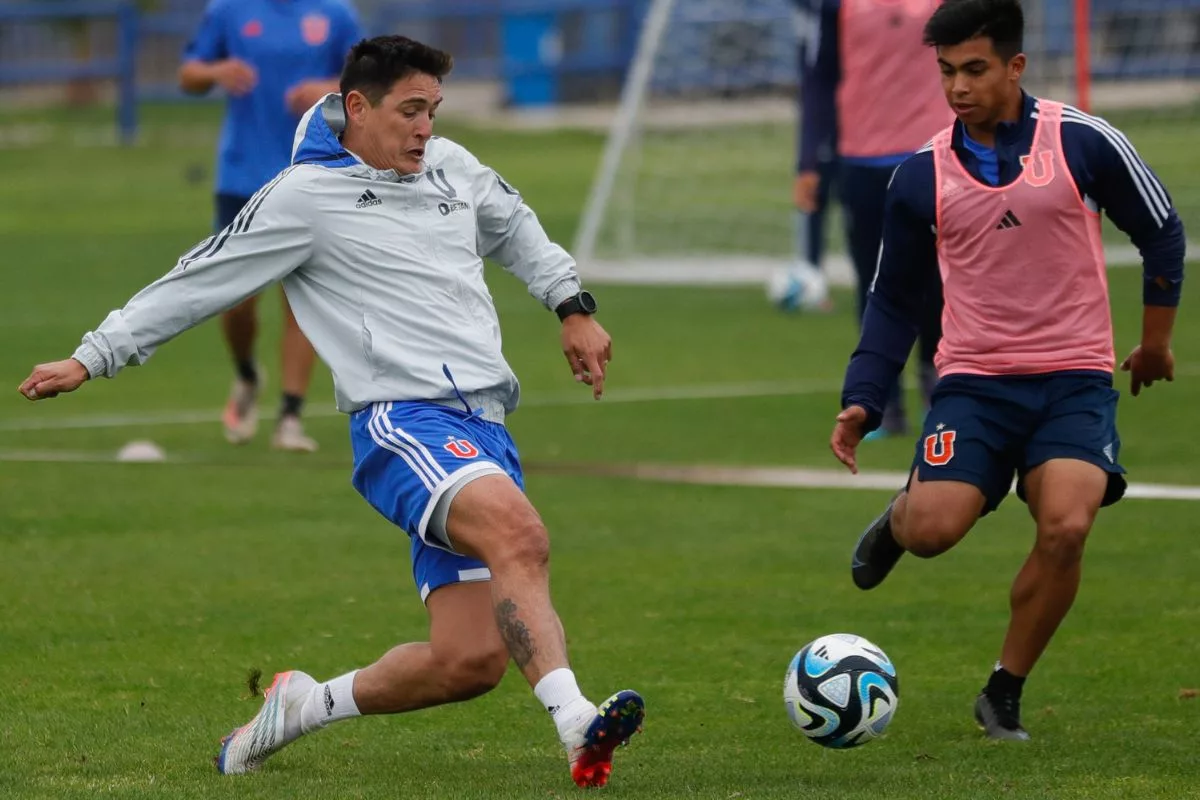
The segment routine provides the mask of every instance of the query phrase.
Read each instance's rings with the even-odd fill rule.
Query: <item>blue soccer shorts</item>
[[[214,198],[214,233],[219,233],[231,224],[251,198],[238,195],[218,194]]]
[[[410,535],[413,576],[423,602],[437,588],[456,583],[491,579],[490,572],[482,561],[454,552],[445,532],[445,522],[453,496],[473,479],[492,474],[508,475],[523,491],[524,481],[516,447],[505,426],[453,408],[426,402],[377,402],[351,415],[351,436],[354,464],[352,483],[359,493],[381,514]]]
[[[1123,496],[1126,486],[1123,468],[1118,464],[1120,441],[1116,426],[1118,392],[1113,388],[1111,375],[1088,372],[1066,372],[1027,376],[991,376],[951,375],[942,379],[935,390],[912,465],[921,480],[955,480],[975,485],[985,495],[984,515],[996,509],[1009,492],[1015,475],[1018,496],[1024,499],[1024,476],[1032,469],[1052,459],[1074,459],[1094,464],[1108,473],[1109,482],[1102,505],[1114,504]]]

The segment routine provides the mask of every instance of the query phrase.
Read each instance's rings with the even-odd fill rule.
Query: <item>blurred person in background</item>
[[[833,124],[823,126],[821,140],[807,143],[810,149],[808,169],[816,174],[816,185],[810,198],[808,184],[804,184],[805,196],[801,197],[801,181],[796,181],[795,208],[796,258],[824,273],[824,261],[828,212],[837,172],[836,120]],[[794,0],[797,7],[797,63],[801,81],[798,94],[800,117],[803,121],[803,105],[807,80],[819,50],[820,28],[819,20],[811,13],[811,0]],[[797,139],[796,150],[798,157],[802,150],[801,138],[804,129],[802,123],[797,125]],[[798,164],[796,169],[799,176],[803,168]]]
[[[800,35],[800,124],[794,198],[797,210],[809,220],[800,222],[810,254],[820,257],[821,214],[827,206],[832,165],[835,161],[849,253],[857,278],[857,309],[860,325],[882,242],[885,195],[894,168],[923,146],[952,120],[934,70],[935,56],[922,42],[922,29],[939,0],[796,0]],[[930,286],[920,336],[920,388],[927,407],[937,377],[933,362],[941,329],[941,290],[936,281]],[[908,432],[900,378],[890,391],[881,426],[873,436]]]
[[[190,94],[204,94],[219,85],[228,97],[218,152],[215,197],[214,237],[205,244],[218,250],[222,236],[255,193],[290,164],[293,141],[300,116],[326,94],[338,91],[338,77],[349,49],[363,37],[356,12],[348,0],[210,0],[199,28],[187,46],[179,76],[180,88]],[[226,438],[235,445],[250,441],[258,430],[257,400],[263,378],[254,357],[257,328],[257,297],[251,297],[222,315],[223,330],[237,374],[222,418]],[[318,443],[305,434],[300,418],[315,359],[313,348],[301,331],[284,296],[285,327],[282,341],[281,406],[271,446],[296,452],[315,452]]]

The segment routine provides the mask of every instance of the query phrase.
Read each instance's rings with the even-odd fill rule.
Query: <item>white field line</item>
[[[609,390],[600,403],[611,404],[791,396],[807,396],[840,392],[841,384],[834,381],[762,381],[758,382],[682,385]],[[124,414],[28,417],[21,419],[0,420],[0,432],[23,432],[47,430],[72,430],[219,423],[221,416],[221,409],[205,410],[192,409],[161,412],[141,412]],[[521,408],[544,408],[588,404],[594,402],[585,388],[575,392],[527,396],[521,400]],[[314,405],[304,412],[307,418],[326,418],[339,416],[340,412],[328,405]],[[1176,376],[1200,376],[1200,364],[1185,364],[1176,368]],[[53,409],[56,405],[52,402],[42,408]],[[1123,378],[1118,373],[1117,386],[1121,385]]]
[[[708,486],[760,487],[778,488],[894,491],[904,484],[907,472],[860,472],[857,476],[839,469],[641,464],[562,464],[533,462],[527,465],[527,472],[547,474],[569,474],[627,478],[635,480]],[[22,450],[0,450],[0,462],[110,464],[118,463],[114,453],[96,451]],[[1130,483],[1125,497],[1132,499],[1200,501],[1200,487],[1143,483]],[[230,464],[220,459],[211,459],[183,454],[167,456],[154,464],[230,466],[269,466],[264,462]],[[295,463],[315,467],[345,467],[326,461],[317,462],[305,459]],[[277,468],[280,463],[274,462],[270,466]]]
[[[791,257],[782,255],[762,256],[724,254],[719,256],[666,256],[658,257],[633,255],[617,260],[592,258],[579,264],[580,273],[587,283],[604,284],[661,286],[762,286],[779,268],[787,265]],[[851,262],[844,253],[831,253],[821,267],[831,286],[852,287],[857,281]],[[1116,245],[1105,248],[1106,263],[1109,268],[1122,269],[1141,266],[1142,260],[1136,248],[1128,245]],[[1200,243],[1190,242],[1187,252],[1197,253]]]
[[[530,471],[566,473],[630,478],[637,480],[710,486],[718,486],[896,491],[904,485],[908,476],[908,472],[864,471],[855,476],[843,469],[717,466],[653,464],[644,463],[623,465],[605,464],[582,464],[560,465],[546,464],[530,464]],[[1176,500],[1200,501],[1200,486],[1189,486],[1142,483],[1130,483],[1125,497],[1135,499]]]
[[[607,404],[694,400],[729,399],[832,393],[840,391],[840,384],[830,381],[785,381],[670,386],[608,391],[601,402]],[[11,431],[67,430],[219,423],[222,411],[215,409],[62,417],[30,418],[0,421],[0,432]],[[556,407],[595,403],[586,387],[576,392],[527,397],[521,400],[521,408]],[[306,418],[338,417],[341,413],[331,406],[311,406],[305,413]]]

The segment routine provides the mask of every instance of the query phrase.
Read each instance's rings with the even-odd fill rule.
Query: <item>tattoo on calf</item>
[[[532,659],[536,651],[530,632],[524,622],[517,617],[517,606],[511,599],[503,599],[495,606],[495,615],[501,635],[507,646],[511,656],[519,668],[525,667]]]

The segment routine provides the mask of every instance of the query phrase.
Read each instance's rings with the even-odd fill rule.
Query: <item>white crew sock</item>
[[[314,686],[301,709],[301,729],[305,734],[340,720],[360,716],[360,712],[354,700],[353,691],[354,681],[356,670]]]
[[[595,707],[582,695],[573,672],[568,668],[559,668],[545,675],[534,688],[534,694],[551,715],[555,722],[561,737],[578,726],[580,720],[595,713]]]

